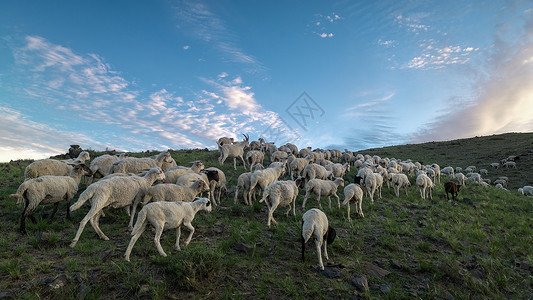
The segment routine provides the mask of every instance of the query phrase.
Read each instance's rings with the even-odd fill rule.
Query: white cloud
[[[190,46],[188,45],[186,45],[182,47],[184,48],[182,49],[186,50],[190,49]]]
[[[470,55],[472,55],[479,50],[479,48],[455,46],[452,45],[438,48],[431,44],[428,44],[422,51],[421,55],[414,57],[406,64],[405,68],[420,69],[439,69],[445,67],[446,65],[459,64],[464,64],[470,61]]]

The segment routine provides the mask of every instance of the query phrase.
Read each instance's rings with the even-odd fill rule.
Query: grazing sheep
[[[294,180],[294,174],[296,174],[297,178],[300,177],[302,172],[305,168],[310,162],[310,157],[306,157],[304,158],[296,158],[292,160],[289,164],[289,168],[291,179]]]
[[[90,154],[86,151],[82,151],[76,159],[71,159],[62,161],[53,159],[46,159],[38,160],[28,165],[25,169],[24,176],[25,180],[27,180],[47,175],[60,176],[69,176],[70,172],[72,171],[73,165],[80,164],[85,164],[86,161],[90,159]]]
[[[165,171],[165,180],[170,183],[175,183],[181,176],[192,173],[198,173],[205,168],[203,162],[198,160],[193,162],[191,167],[188,167],[178,166],[170,168]]]
[[[215,170],[208,170],[204,169],[197,173],[190,173],[179,177],[175,184],[183,186],[189,186],[195,182],[196,180],[201,179],[205,182],[207,186],[211,187],[212,183],[215,184],[220,180],[219,172]],[[209,199],[212,200],[213,196],[213,191],[209,190]]]
[[[465,185],[465,180],[466,178],[464,174],[462,173],[456,173],[455,175],[455,179],[457,179],[458,183],[458,184],[463,185]]]
[[[236,142],[232,144],[226,144],[222,145],[218,144],[218,146],[220,153],[220,157],[217,159],[222,166],[227,158],[233,158],[234,162],[234,170],[236,170],[236,158],[240,158],[243,164],[244,168],[246,168],[246,164],[243,157],[245,149],[249,147],[249,136],[243,135],[246,139],[242,142]]]
[[[270,227],[271,221],[277,224],[277,223],[273,216],[274,212],[278,206],[283,207],[289,206],[289,208],[285,214],[287,216],[291,210],[291,204],[292,206],[293,215],[295,215],[296,198],[298,195],[298,186],[303,182],[303,178],[298,178],[297,181],[277,181],[271,184],[267,187],[263,193],[263,196],[259,203],[265,201],[268,211],[267,226]]]
[[[468,166],[465,170],[466,173],[471,173],[476,172],[477,168],[474,166]]]
[[[311,151],[311,147],[307,147],[307,148],[300,149],[299,153],[299,157],[301,157],[302,158],[307,156]]]
[[[491,163],[490,166],[495,169],[498,169],[500,165],[500,163],[494,162],[496,163]]]
[[[460,173],[464,170],[460,167],[456,167],[455,169],[455,173]]]
[[[10,197],[17,198],[17,205],[23,198],[24,202],[24,207],[20,221],[20,232],[26,234],[25,220],[28,216],[35,224],[35,219],[31,214],[39,204],[55,204],[50,219],[53,218],[58,208],[59,202],[65,200],[67,201],[67,219],[71,220],[69,210],[70,202],[77,192],[82,175],[92,176],[91,170],[83,164],[73,166],[69,176],[61,176],[47,175],[24,181],[17,190],[16,194],[11,194]]]
[[[496,184],[501,184],[502,186],[507,187],[507,181],[503,179],[498,179],[494,181],[493,184],[498,185]]]
[[[343,164],[336,163],[336,164],[325,165],[326,170],[331,171],[334,177],[339,177],[343,178],[345,176],[346,172],[349,172],[350,170],[350,164],[348,163]]]
[[[340,158],[342,163],[348,163],[353,166],[355,162],[355,157],[350,153],[342,153],[341,158]]]
[[[508,168],[512,168],[516,169],[517,168],[516,163],[517,162],[512,161],[508,161],[504,163],[503,166],[503,167]]]
[[[481,184],[482,180],[483,181],[480,174],[478,173],[471,173],[467,174],[467,177],[471,180],[476,183]]]
[[[450,201],[448,196],[449,192],[452,196],[452,200],[456,201],[455,200],[455,199],[458,195],[458,193],[460,189],[460,185],[457,185],[456,183],[449,181],[444,184],[444,188],[446,193],[446,199]]]
[[[356,212],[360,216],[364,218],[364,215],[362,209],[363,190],[361,188],[358,184],[352,184],[354,183],[347,185],[344,189],[344,194],[345,198],[342,204],[347,206],[347,209],[348,221],[351,221],[350,214],[350,200],[354,198]]]
[[[425,171],[428,176],[429,178],[430,176],[430,180],[431,178],[433,182],[436,182],[436,173],[434,169],[430,167],[431,168],[426,168]]]
[[[153,202],[143,207],[139,213],[136,223],[131,233],[132,237],[125,253],[125,260],[130,262],[130,254],[135,243],[145,230],[148,223],[152,225],[155,229],[154,242],[160,255],[166,257],[167,255],[164,251],[160,243],[161,236],[164,230],[177,228],[177,234],[175,246],[175,250],[181,250],[179,243],[181,232],[181,225],[185,226],[190,232],[184,244],[186,247],[190,242],[195,230],[191,223],[198,211],[203,210],[211,213],[212,207],[210,200],[206,198],[200,198],[192,202]]]
[[[434,183],[440,183],[440,174],[441,174],[440,170],[440,166],[437,164],[433,163],[431,166],[435,173],[435,177],[433,179]]]
[[[267,168],[262,170],[258,170],[253,172],[250,178],[250,189],[248,195],[249,202],[251,202],[251,198],[253,193],[255,192],[255,188],[259,185],[259,187],[263,192],[267,186],[276,181],[284,175],[285,171],[285,164],[280,162],[274,162]]]
[[[246,160],[248,163],[250,167],[250,172],[252,171],[252,167],[256,165],[257,164],[263,164],[264,157],[264,153],[260,151],[256,150],[251,150],[253,151],[248,151],[246,155]]]
[[[92,162],[91,160],[90,168],[92,172],[93,176],[88,181],[87,185],[91,184],[94,178],[99,178],[104,177],[111,174],[111,168],[115,162],[119,161],[129,156],[127,153],[122,153],[118,155],[112,155],[106,154],[96,157]]]
[[[441,170],[441,174],[444,174],[451,178],[454,178],[454,170],[451,166],[447,166],[449,167],[446,167],[442,169]]]
[[[328,207],[331,208],[331,198],[332,194],[337,199],[338,203],[338,208],[340,208],[340,199],[337,194],[337,190],[339,186],[344,186],[344,180],[341,178],[335,178],[334,181],[318,179],[312,179],[305,184],[306,192],[301,209],[305,209],[305,205],[307,200],[311,193],[317,195],[317,201],[320,208],[321,208],[320,197],[323,196],[327,196],[328,202]]]
[[[398,173],[393,175],[391,182],[393,186],[396,197],[399,197],[399,192],[402,187],[404,188],[406,196],[408,195],[408,191],[407,190],[410,185],[411,187],[411,185],[408,179],[407,175],[406,175],[402,173]]]
[[[488,170],[486,169],[480,169],[479,171],[480,175],[488,175]]]
[[[424,173],[421,174],[417,176],[416,183],[418,188],[420,192],[421,198],[425,200],[426,196],[431,200],[432,200],[432,191],[434,187],[434,185],[430,178]]]
[[[239,190],[243,190],[243,195],[244,201],[246,205],[252,205],[252,199],[248,199],[248,194],[250,190],[251,178],[252,172],[246,172],[239,175],[236,186],[234,196],[234,205],[235,203],[236,205],[239,192]],[[254,167],[254,171],[264,169],[263,165],[261,164],[256,164]],[[253,196],[254,198],[255,201],[255,192]]]
[[[380,174],[376,173],[372,173],[365,177],[365,186],[368,193],[370,197],[372,203],[374,203],[373,197],[375,192],[377,191],[378,193],[379,198],[381,198],[381,193],[383,181],[383,177]]]
[[[533,187],[531,186],[525,186],[523,187],[518,189],[518,192],[523,195],[529,196],[533,196]]]
[[[495,184],[495,188],[498,189],[504,189],[505,191],[505,189],[502,184],[498,183],[499,184]]]
[[[111,173],[138,173],[144,170],[156,167],[162,168],[164,162],[172,163],[172,157],[168,151],[159,153],[154,159],[150,158],[144,158],[128,157],[114,163],[111,169]]]
[[[306,184],[309,180],[316,179],[321,179],[332,178],[333,176],[332,172],[326,170],[326,168],[318,164],[314,163],[310,163],[304,168],[302,176],[306,179]]]
[[[327,217],[321,210],[314,208],[307,211],[302,217],[302,230],[301,234],[302,254],[302,262],[306,260],[304,255],[305,249],[305,245],[312,236],[314,237],[319,265],[320,270],[324,270],[321,252],[321,247],[324,246],[324,255],[326,260],[329,260],[327,250],[327,244],[332,244],[336,236],[336,230],[329,225]]]
[[[234,138],[224,137],[222,137],[218,139],[217,144],[220,145],[229,144],[233,144],[234,142]]]
[[[278,150],[273,153],[270,158],[271,160],[271,162],[280,162],[288,158],[288,153],[284,151],[280,151]]]
[[[87,200],[91,199],[91,208],[87,214],[82,220],[75,236],[70,245],[73,248],[76,244],[86,224],[90,221],[91,225],[100,237],[105,240],[110,240],[99,228],[99,220],[104,208],[109,206],[115,208],[125,207],[132,205],[135,200],[139,201],[144,196],[144,192],[157,180],[164,180],[165,176],[162,169],[158,167],[150,168],[148,173],[143,177],[133,176],[119,176],[96,182],[89,186],[80,196],[77,202],[70,206],[70,210],[73,211],[81,207]]]

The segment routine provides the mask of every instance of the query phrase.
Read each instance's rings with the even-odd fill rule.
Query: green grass
[[[280,208],[274,213],[279,225],[266,228],[266,209],[264,204],[244,205],[240,196],[239,203],[233,204],[233,191],[239,174],[245,171],[240,164],[235,172],[229,159],[223,167],[217,161],[218,151],[188,150],[170,151],[178,164],[188,166],[191,161],[201,159],[205,165],[218,167],[226,173],[229,194],[212,213],[199,212],[193,222],[195,231],[191,244],[179,251],[174,250],[175,230],[165,231],[160,242],[169,256],[161,257],[154,246],[152,230],[146,230],[133,249],[129,263],[122,259],[130,238],[127,226],[129,219],[123,209],[107,209],[100,221],[101,228],[111,241],[101,241],[88,223],[75,249],[68,246],[89,207],[88,203],[72,214],[72,221],[65,219],[66,204],[61,202],[55,219],[51,221],[42,217],[51,211],[52,205],[41,205],[33,212],[38,224],[27,221],[28,235],[18,233],[19,220],[22,209],[9,194],[14,193],[21,182],[27,161],[0,164],[0,220],[0,291],[8,291],[16,298],[78,298],[80,288],[85,288],[86,299],[115,298],[270,299],[274,298],[293,299],[347,298],[356,295],[366,299],[426,299],[445,298],[449,293],[457,299],[526,299],[533,294],[533,278],[530,271],[516,266],[523,262],[533,264],[533,207],[531,199],[517,194],[514,189],[530,183],[533,155],[526,155],[533,147],[533,134],[508,134],[446,142],[397,146],[361,151],[367,154],[417,160],[427,163],[465,167],[472,164],[482,168],[509,155],[521,155],[517,170],[489,170],[490,178],[506,175],[510,178],[510,192],[472,185],[463,186],[456,203],[440,199],[444,193],[442,184],[437,184],[433,194],[434,201],[422,200],[414,187],[409,188],[409,196],[395,197],[391,189],[383,188],[383,198],[376,198],[373,205],[366,196],[363,201],[364,218],[357,217],[352,203],[352,222],[347,222],[346,207],[327,209],[327,199],[321,200],[331,225],[337,229],[338,238],[328,249],[330,262],[340,266],[341,278],[330,279],[318,273],[314,244],[308,244],[304,263],[300,259],[301,193],[297,200],[296,216],[284,216],[285,208]],[[356,274],[366,275],[370,285],[389,284],[392,292],[386,293],[373,289],[365,293],[356,291],[350,282]],[[362,262],[370,262],[392,273],[381,279],[366,272]],[[67,282],[63,288],[52,290],[44,282],[66,274]],[[240,252],[235,247],[236,242],[251,246],[251,252]],[[461,200],[467,196],[477,205],[475,209]],[[307,203],[307,209],[318,206],[313,196]],[[132,154],[137,157],[152,156],[155,151]],[[350,181],[357,170],[352,170],[346,178]],[[182,229],[182,244],[189,232]],[[90,150],[92,158],[103,153]],[[338,194],[343,198],[341,187]]]

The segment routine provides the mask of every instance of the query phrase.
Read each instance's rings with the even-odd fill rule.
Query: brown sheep
[[[449,200],[448,193],[451,193],[452,197],[452,201],[453,199],[455,202],[455,198],[459,195],[458,194],[460,187],[460,185],[450,181],[449,181],[444,184],[444,188],[446,193],[446,197],[448,201]]]

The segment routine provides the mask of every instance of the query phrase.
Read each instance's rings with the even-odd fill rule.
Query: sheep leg
[[[91,208],[87,214],[81,221],[78,229],[75,236],[70,245],[71,248],[74,248],[82,233],[87,223],[90,220],[97,214],[101,211],[101,208],[95,205],[96,206],[91,207]]]
[[[56,202],[55,204],[54,202],[54,206],[51,214],[49,218],[49,221],[52,221],[58,209],[59,203],[60,202]]]
[[[348,221],[351,221],[350,214],[350,205],[349,201],[347,202],[345,201],[347,207],[347,211]],[[357,211],[357,205],[356,207],[356,213]]]
[[[178,226],[176,232],[176,238],[175,249],[179,251],[181,250],[179,243],[180,238],[181,234],[181,226]]]
[[[305,195],[304,198],[302,205],[302,210],[306,209],[305,208],[305,206],[308,196],[309,198],[310,192],[311,191],[307,190]]]
[[[330,210],[331,208],[331,200],[329,194],[327,197],[328,201],[328,206]]]
[[[145,222],[144,222],[141,227],[139,231],[132,237],[125,253],[125,259],[126,261],[130,261],[130,255],[133,247],[136,242],[143,232],[145,231],[147,223]]]
[[[318,194],[317,199],[317,201],[320,209],[322,209],[320,199],[320,191],[317,191],[317,196]]]
[[[239,156],[241,160],[243,163],[244,168],[246,169],[246,164],[244,158],[241,156]]]
[[[110,239],[103,233],[99,227],[99,219],[102,214],[102,211],[98,212],[93,218],[90,219],[90,223],[93,228],[99,236],[101,239],[106,240],[106,241]]]
[[[338,209],[340,209],[340,199],[336,193],[332,194],[335,195],[333,196],[337,198],[338,205]]]
[[[324,256],[326,260],[330,260],[329,259],[327,251],[327,240],[323,240],[323,246]]]
[[[322,260],[321,252],[321,248],[320,243],[318,239],[315,239],[315,243],[317,255],[319,263],[319,266],[320,270],[324,270],[324,266]]]
[[[71,221],[70,212],[71,198],[67,198],[66,214],[68,220]]]
[[[134,218],[136,211],[136,209],[138,205],[141,201],[143,197],[142,197],[141,193],[138,193],[135,198],[133,202],[133,203],[130,216],[130,220],[128,226],[128,228],[131,232],[133,229],[133,224]]]
[[[26,218],[29,213],[28,210],[28,202],[26,199],[25,204],[25,206],[21,216],[20,223],[20,228],[19,230],[21,234],[26,234],[25,221]]]
[[[356,208],[358,205],[359,211],[359,215],[364,218],[364,215],[362,209],[362,198],[358,200],[358,203],[356,203]]]
[[[156,225],[155,226],[155,230],[156,230],[154,238],[154,242],[159,253],[161,255],[165,257],[168,255],[164,252],[164,251],[160,243],[160,239],[163,231],[163,225],[159,224],[158,224]]]
[[[237,185],[235,190],[234,199],[234,204],[237,204],[237,200],[239,191],[239,186]],[[246,199],[245,202],[246,204]]]
[[[191,223],[189,222],[185,223],[183,223],[184,226],[188,228],[190,232],[188,237],[185,242],[184,246],[187,246],[190,242],[192,238],[193,234],[195,230]]]

